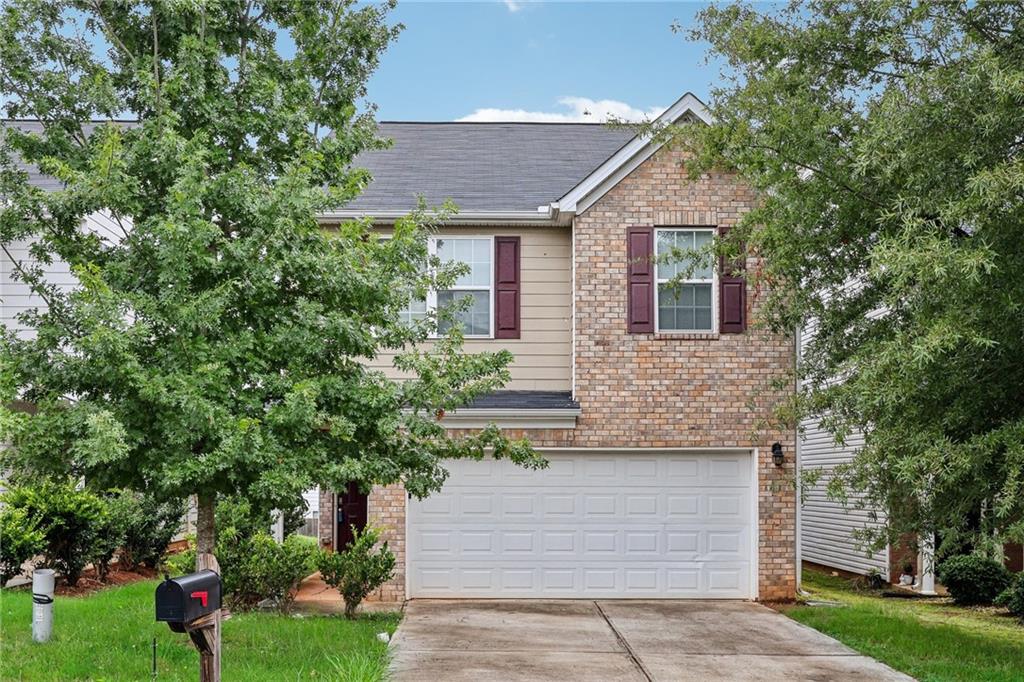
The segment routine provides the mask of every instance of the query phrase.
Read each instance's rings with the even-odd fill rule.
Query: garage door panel
[[[668,491],[639,487],[604,487],[572,492],[557,490],[531,492],[520,488],[493,489],[486,493],[480,492],[482,486],[455,486],[447,484],[442,492],[416,504],[419,516],[445,517],[452,524],[473,524],[485,519],[495,522],[514,522],[518,519],[533,519],[557,522],[556,517],[571,518],[573,523],[602,522],[613,516],[624,524],[643,523],[655,518],[671,521],[692,521],[706,523],[747,521],[752,499],[751,490],[741,488],[705,488],[691,487]]]
[[[562,453],[548,456],[551,466],[545,471],[525,471],[508,462],[461,462],[452,464],[452,474],[442,492],[424,501],[410,501],[408,521],[409,592],[412,597],[631,597],[702,597],[744,598],[750,596],[750,559],[753,541],[749,455],[647,454],[612,456]]]
[[[509,565],[496,569],[491,566],[464,566],[456,569],[419,567],[410,575],[410,588],[419,597],[476,596],[483,594],[493,597],[513,598],[550,597],[613,598],[634,597],[681,598],[738,598],[736,594],[745,592],[749,583],[749,567],[745,564],[723,562],[711,564],[687,563],[612,568],[600,564],[580,566],[569,568],[557,565]]]
[[[751,537],[749,529],[739,526],[727,527],[677,526],[653,525],[624,528],[609,524],[604,526],[560,527],[513,526],[436,529],[410,528],[409,545],[410,554],[427,559],[454,561],[467,556],[494,557],[505,555],[511,560],[518,558],[572,560],[577,557],[644,561],[670,558],[675,561],[747,561],[751,552]]]

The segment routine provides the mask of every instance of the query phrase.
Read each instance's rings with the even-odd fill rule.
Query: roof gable
[[[590,174],[583,178],[569,191],[552,204],[552,209],[556,212],[580,213],[591,206],[620,181],[655,153],[663,144],[652,142],[650,135],[636,135],[606,160]],[[704,123],[710,123],[711,119],[704,104],[691,93],[686,93],[653,122],[657,125],[670,125],[688,117]]]

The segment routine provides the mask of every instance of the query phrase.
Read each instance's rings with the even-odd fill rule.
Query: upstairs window
[[[469,298],[468,309],[461,310],[456,314],[454,323],[461,326],[463,334],[468,337],[490,337],[492,333],[493,244],[491,238],[462,238],[440,237],[432,240],[433,252],[443,264],[460,263],[468,265],[468,272],[462,274],[451,288],[437,291],[435,308],[445,308]],[[446,333],[453,323],[443,319],[439,325],[439,333]]]
[[[712,243],[714,230],[702,228],[681,229],[655,229],[657,289],[655,311],[656,330],[660,332],[714,332],[716,299],[715,275],[710,254],[698,260],[682,252],[693,252],[706,251]]]
[[[410,325],[426,318],[428,313],[460,303],[465,299],[470,299],[466,309],[454,313],[454,320],[440,320],[438,333],[447,333],[454,324],[459,326],[467,338],[491,338],[493,334],[493,237],[438,237],[429,239],[428,249],[431,256],[436,256],[444,264],[461,263],[467,266],[468,272],[462,274],[450,288],[428,292],[426,299],[410,298],[408,305],[399,312],[402,321]]]

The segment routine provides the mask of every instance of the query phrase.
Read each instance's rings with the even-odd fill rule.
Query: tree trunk
[[[197,501],[197,538],[196,571],[210,569],[220,574],[219,565],[214,554],[216,534],[215,523],[215,497],[211,495],[199,495]],[[200,651],[200,682],[220,682],[221,656],[221,617],[218,609],[213,627],[213,642],[212,651],[206,652]]]
[[[203,554],[214,554],[215,540],[215,497],[211,495],[197,496],[197,535],[196,539],[197,549],[197,570],[201,570],[198,564],[198,557]]]

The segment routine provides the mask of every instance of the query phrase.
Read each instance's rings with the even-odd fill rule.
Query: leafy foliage
[[[268,533],[262,533],[246,538],[229,529],[218,543],[218,557],[223,557],[225,563],[222,569],[223,587],[230,606],[236,609],[252,608],[265,599],[273,600],[283,610],[287,610],[293,598],[293,591],[302,579],[314,572],[317,547],[294,534],[279,544]]]
[[[1024,573],[1017,573],[1011,580],[1008,587],[996,598],[995,603],[1004,606],[1014,615],[1024,622]]]
[[[1009,586],[1011,574],[1001,563],[990,558],[975,554],[952,557],[941,563],[936,574],[956,602],[963,605],[990,604]]]
[[[1019,3],[855,2],[820,0],[771,11],[738,3],[702,9],[692,37],[708,41],[725,66],[727,85],[713,92],[712,125],[679,125],[660,132],[691,151],[690,173],[734,168],[762,194],[759,207],[747,214],[720,247],[723,256],[735,253],[743,242],[765,259],[751,287],[761,298],[762,323],[787,332],[809,320],[809,343],[802,355],[801,394],[787,415],[818,414],[840,441],[859,429],[866,441],[852,465],[838,469],[830,485],[836,497],[861,490],[868,507],[887,511],[887,528],[869,539],[876,547],[907,534],[929,535],[939,530],[944,543],[994,547],[997,538],[1024,538],[1024,363],[1024,238],[1024,49],[1024,9]]]
[[[141,566],[156,568],[170,543],[180,528],[185,510],[184,500],[161,501],[150,495],[126,491],[123,495],[132,497],[133,503],[124,526],[124,537],[119,559],[128,569],[136,569]]]
[[[325,582],[340,591],[345,604],[345,614],[347,618],[354,618],[356,610],[363,599],[393,576],[396,560],[386,541],[377,547],[380,537],[379,531],[371,527],[364,528],[361,532],[353,526],[353,540],[342,550],[335,552],[321,551],[317,562],[319,570]]]
[[[126,530],[131,518],[137,515],[138,510],[134,497],[128,493],[116,491],[99,497],[102,504],[101,511],[96,521],[92,542],[88,548],[87,557],[96,570],[98,579],[105,583],[109,574],[110,563],[123,544],[126,534]]]
[[[8,504],[0,507],[0,588],[13,578],[22,574],[22,566],[42,550],[45,536],[34,519],[30,518],[26,509],[13,507]]]
[[[3,501],[12,508],[22,510],[31,523],[35,524],[43,533],[42,552],[45,566],[56,569],[70,586],[75,586],[85,566],[92,557],[101,531],[106,527],[106,510],[102,499],[90,491],[78,489],[72,481],[60,482],[47,481],[37,485],[16,487],[7,492]]]
[[[457,329],[425,348],[436,319],[408,328],[398,316],[412,292],[452,282],[460,268],[428,264],[427,235],[437,217],[422,210],[396,223],[392,240],[379,240],[365,221],[348,222],[326,229],[316,218],[354,198],[368,177],[349,165],[357,152],[387,144],[376,138],[372,111],[357,111],[367,78],[400,28],[388,24],[389,6],[323,0],[204,3],[93,3],[11,0],[0,13],[0,89],[8,116],[39,118],[44,130],[37,135],[9,125],[0,144],[0,244],[32,239],[33,262],[16,262],[16,273],[48,306],[21,318],[38,332],[32,339],[0,338],[0,383],[37,407],[32,416],[0,419],[12,444],[3,463],[23,480],[41,475],[80,476],[97,489],[129,488],[170,501],[197,494],[200,502],[199,546],[213,544],[209,512],[217,496],[239,495],[262,509],[285,508],[314,484],[338,490],[352,481],[387,484],[401,481],[417,496],[439,489],[446,475],[443,459],[495,455],[536,467],[543,463],[525,441],[510,440],[494,427],[469,435],[451,435],[434,418],[442,410],[450,410],[508,381],[508,352],[465,354]],[[45,264],[58,259],[69,263],[81,286],[69,292],[44,281]],[[396,353],[411,379],[397,384],[366,365],[381,353]],[[63,189],[46,193],[30,185],[18,158],[61,180]],[[107,240],[79,228],[84,217],[101,210],[119,237]],[[294,44],[293,54],[278,51],[284,36]],[[128,116],[132,124],[88,122]]]
[[[273,600],[281,610],[288,610],[294,595],[294,590],[301,580],[315,571],[317,546],[306,539],[292,534],[278,544],[269,533],[270,521],[269,513],[255,511],[247,500],[225,498],[218,502],[216,512],[217,536],[215,551],[221,571],[225,602],[233,609],[240,610],[251,609],[264,600]],[[195,539],[190,537],[188,550],[168,557],[165,566],[176,574],[189,573],[194,570],[196,552]]]
[[[275,510],[264,508],[247,499],[231,495],[218,501],[216,509],[216,521],[218,528],[234,527],[243,537],[251,537],[258,533],[272,534]],[[284,513],[284,533],[285,537],[294,533],[302,524],[305,515],[306,503],[301,497],[290,502]]]

